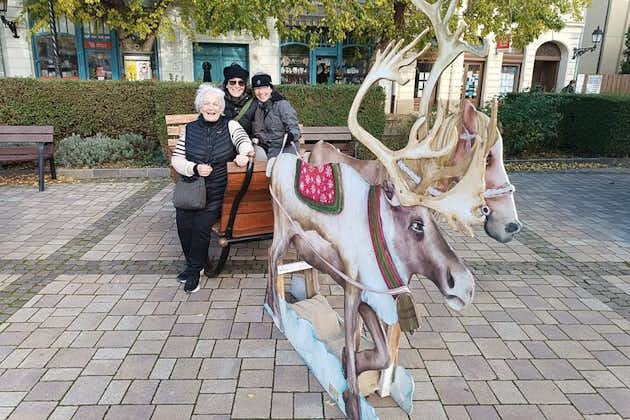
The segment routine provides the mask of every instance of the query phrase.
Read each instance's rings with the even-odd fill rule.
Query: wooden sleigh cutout
[[[283,333],[317,379],[332,401],[336,403],[341,411],[347,415],[343,395],[348,386],[342,362],[342,350],[345,343],[343,322],[337,313],[319,291],[319,272],[307,263],[301,261],[278,266],[277,289],[280,295],[279,305],[282,322],[275,324]],[[375,409],[370,404],[366,397],[376,393],[382,397],[390,396],[409,416],[413,410],[414,379],[403,367],[396,364],[400,334],[399,326],[395,325],[389,329],[390,348],[392,364],[385,370],[374,370],[363,372],[358,378],[360,393],[361,419],[369,420],[378,419]],[[294,282],[303,280],[292,275],[299,272],[304,272],[304,286],[305,294],[302,300],[292,303],[285,299],[285,276]],[[375,347],[373,341],[365,335],[361,335],[359,349]],[[266,311],[273,317],[272,309],[265,304]]]

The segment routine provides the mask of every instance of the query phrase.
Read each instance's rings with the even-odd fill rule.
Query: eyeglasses
[[[246,85],[245,81],[241,80],[237,80],[233,79],[234,80],[229,80],[228,83],[229,85],[234,86],[238,84],[240,86],[244,86]]]

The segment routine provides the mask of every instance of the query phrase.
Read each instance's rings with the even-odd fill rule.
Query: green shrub
[[[515,94],[508,94],[503,100],[499,109],[499,117],[502,128],[506,154],[512,156],[521,156],[525,154],[539,154],[558,150],[559,129],[562,118],[560,107],[566,95],[554,95],[535,90],[530,92]]]
[[[502,127],[506,153],[509,156],[516,156],[550,154],[558,154],[587,157],[603,156],[618,157],[630,155],[630,96],[558,94],[551,94],[535,91],[526,93],[510,94],[505,97],[499,109],[499,116]]]
[[[602,156],[617,157],[630,156],[630,96],[612,95],[571,95],[571,100],[564,103],[561,111],[563,115],[560,130],[560,149],[573,152],[583,156]]]
[[[134,158],[134,149],[131,143],[126,140],[118,138],[112,138],[98,133],[97,135],[84,138],[78,135],[72,135],[66,138],[62,139],[59,143],[56,157],[62,165],[74,167],[92,166],[97,164],[113,162],[130,159]]]
[[[164,166],[166,162],[161,150],[156,142],[148,139],[140,135],[131,133],[126,133],[119,136],[119,140],[129,143],[131,145],[133,152],[133,160],[141,164],[141,166]]]

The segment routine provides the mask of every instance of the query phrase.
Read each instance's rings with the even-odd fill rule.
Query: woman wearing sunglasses
[[[247,87],[247,81],[249,78],[249,72],[235,62],[224,68],[223,71],[224,76],[223,89],[225,93],[225,108],[224,113],[227,118],[238,120],[250,105],[252,101],[252,96]]]

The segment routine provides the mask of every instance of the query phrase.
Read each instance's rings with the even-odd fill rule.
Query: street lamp
[[[17,33],[17,26],[16,21],[13,21],[6,19],[5,15],[7,11],[8,1],[9,0],[0,0],[0,19],[4,25],[8,27],[11,31],[13,35],[14,38],[19,38],[19,35]]]
[[[603,29],[602,31],[599,26],[592,32],[592,41],[593,45],[591,47],[579,48],[573,48],[573,55],[572,59],[576,59],[577,57],[581,56],[587,52],[591,52],[594,51],[602,40],[604,34]]]

